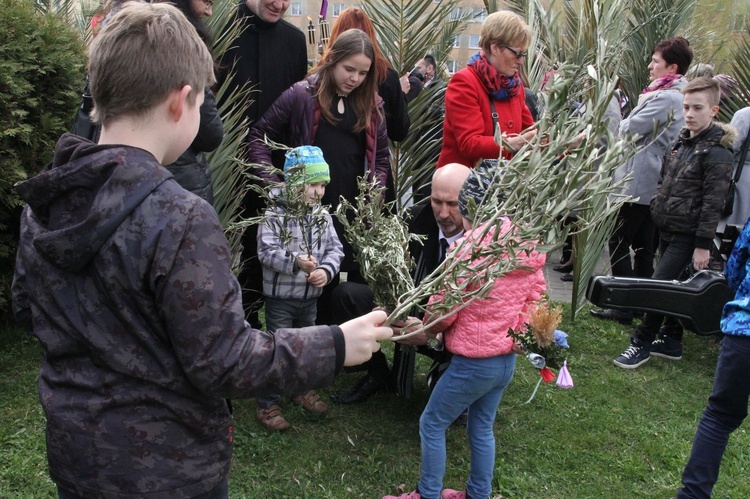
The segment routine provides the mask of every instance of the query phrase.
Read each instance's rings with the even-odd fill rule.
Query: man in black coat
[[[416,286],[437,268],[445,257],[446,250],[451,243],[462,236],[464,232],[461,215],[458,208],[458,194],[470,170],[467,166],[457,164],[448,164],[436,170],[432,179],[433,188],[430,197],[430,206],[422,205],[413,210],[409,225],[410,233],[426,236],[423,241],[410,243],[410,253],[416,264],[413,276]],[[418,336],[404,342],[409,344],[396,344],[393,373],[389,367],[385,354],[381,351],[375,353],[370,361],[349,371],[367,370],[367,374],[349,391],[333,396],[336,402],[347,404],[362,402],[379,391],[395,390],[400,394],[408,396],[411,391],[411,383],[413,376],[414,346],[418,346],[419,351],[440,361],[444,355],[426,346],[426,336]],[[339,285],[334,292],[332,298],[334,305],[333,309],[338,311],[337,323],[341,323],[372,310],[375,306],[371,290],[364,284],[346,282]]]
[[[236,18],[241,24],[242,30],[221,59],[218,77],[218,86],[231,79],[230,90],[249,86],[253,89],[245,110],[245,116],[252,127],[281,94],[293,84],[303,79],[307,72],[307,60],[306,37],[299,29],[282,18],[291,3],[287,0],[246,0],[238,5]],[[243,302],[248,320],[256,329],[261,327],[257,314],[263,304],[262,285],[262,269],[257,258],[257,225],[247,227],[242,239],[243,250],[242,254],[243,268],[238,279],[243,289]],[[243,201],[243,216],[248,217],[257,215],[264,208],[257,194],[250,191]],[[276,153],[273,158],[274,166],[283,167],[283,153]]]

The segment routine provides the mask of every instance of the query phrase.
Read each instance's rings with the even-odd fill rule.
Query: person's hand
[[[328,280],[328,274],[323,268],[318,268],[309,273],[307,279],[310,284],[317,288],[323,287],[327,284]]]
[[[409,73],[407,73],[399,79],[402,91],[406,95],[410,90]]]
[[[523,134],[513,134],[509,135],[505,133],[502,134],[503,144],[509,148],[512,152],[516,152],[530,141],[535,135],[535,131],[529,131]]]
[[[380,348],[378,341],[391,338],[393,333],[390,327],[382,326],[388,316],[384,311],[374,311],[367,314],[343,323],[340,327],[344,335],[345,341],[345,355],[344,366],[353,366],[362,364],[372,357],[372,353],[377,352]]]
[[[580,132],[573,141],[570,145],[571,148],[577,148],[581,143],[586,136],[586,132]]]
[[[316,268],[317,262],[315,258],[312,255],[302,254],[297,257],[297,264],[300,269],[307,274],[310,274]]]
[[[519,355],[524,355],[526,354],[526,350],[524,346],[519,342],[515,341],[513,345],[513,352]]]
[[[403,321],[394,321],[391,325],[392,330],[393,328],[394,340],[404,345],[419,346],[427,344],[429,338],[425,331],[421,332],[403,340],[399,340],[397,336],[409,335],[422,327],[422,321],[414,317],[407,317],[407,319]]]
[[[692,259],[693,263],[693,267],[697,270],[699,270],[707,268],[709,263],[710,257],[710,250],[701,248],[695,248]]]

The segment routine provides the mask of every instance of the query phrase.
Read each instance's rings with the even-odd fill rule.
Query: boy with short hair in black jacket
[[[693,79],[682,91],[684,95],[683,109],[686,125],[681,131],[670,153],[665,156],[658,189],[650,207],[652,217],[659,231],[660,243],[659,247],[660,259],[652,278],[663,280],[680,279],[690,263],[697,270],[708,268],[710,249],[729,185],[733,162],[732,146],[736,133],[732,127],[712,122],[719,109],[720,86],[712,78]],[[676,319],[653,313],[647,313],[631,340],[630,346],[614,360],[616,366],[628,369],[636,368],[649,360],[651,354],[673,360],[682,359],[682,328]]]

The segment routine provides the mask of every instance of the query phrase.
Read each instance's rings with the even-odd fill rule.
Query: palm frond
[[[465,10],[456,16],[451,14],[461,5],[461,0],[452,0],[436,3],[431,0],[363,0],[363,8],[374,22],[381,50],[400,74],[406,73],[427,53],[433,54],[438,64],[437,73],[441,74],[452,48],[455,36],[463,31],[473,12]],[[438,137],[442,129],[442,111],[429,112],[442,103],[445,86],[429,87],[408,105],[411,122],[411,134],[399,144],[391,144],[394,179],[398,211],[402,212],[409,203],[410,194],[419,183],[429,179],[436,163],[439,150],[435,148],[435,138],[431,132],[436,130]]]
[[[38,12],[45,14],[50,14],[65,20],[67,24],[74,28],[81,38],[83,40],[88,43],[90,41],[92,34],[89,22],[93,13],[101,6],[97,0],[36,0],[35,5]]]
[[[750,23],[746,24],[744,32],[737,38],[735,43],[732,48],[732,74],[738,83],[738,89],[728,101],[729,108],[728,111],[733,115],[737,110],[750,105]]]

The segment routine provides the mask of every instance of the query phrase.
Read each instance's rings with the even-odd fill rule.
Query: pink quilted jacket
[[[533,250],[528,253],[519,252],[518,256],[524,269],[516,269],[495,281],[492,289],[486,298],[475,300],[455,314],[446,317],[430,328],[431,333],[444,332],[446,347],[452,353],[474,358],[482,358],[511,353],[514,341],[506,334],[509,329],[522,330],[528,313],[533,310],[547,288],[542,269],[546,259],[544,254]],[[442,302],[443,297],[442,293],[431,296],[423,323],[436,319],[430,312],[430,304]],[[466,233],[464,237],[453,244],[460,245],[462,240],[481,236],[482,226]],[[505,218],[501,229],[503,234],[511,229],[511,222]],[[493,231],[489,231],[481,244],[485,244],[493,239]],[[459,252],[457,258],[468,259],[470,250]]]

